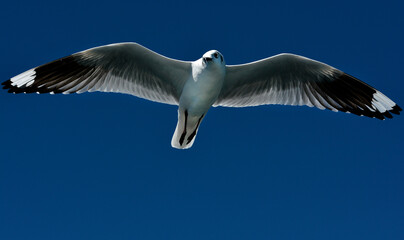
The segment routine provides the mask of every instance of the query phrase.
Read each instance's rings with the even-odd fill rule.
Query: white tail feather
[[[204,116],[205,115],[193,115],[188,113],[187,110],[183,111],[184,110],[178,110],[178,120],[177,124],[171,143],[172,147],[179,149],[186,149],[191,148],[193,144],[198,131],[199,126]]]

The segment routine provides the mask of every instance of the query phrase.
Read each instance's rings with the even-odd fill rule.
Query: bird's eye
[[[218,53],[214,53],[214,57],[217,58],[218,58]]]

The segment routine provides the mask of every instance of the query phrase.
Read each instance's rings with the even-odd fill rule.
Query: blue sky
[[[0,238],[5,240],[28,239],[261,239],[404,239],[404,173],[403,149],[404,116],[384,121],[304,107],[266,106],[239,109],[223,108],[211,109],[202,123],[194,146],[188,152],[171,148],[170,143],[177,119],[177,107],[150,102],[127,95],[102,93],[62,95],[14,95],[0,91],[1,126],[0,149]],[[223,54],[228,64],[246,63],[283,52],[295,53],[330,64],[374,86],[404,107],[402,68],[404,33],[403,3],[399,1],[339,1],[328,3],[321,1],[228,1],[139,2],[133,1],[74,1],[10,1],[3,3],[0,12],[1,77],[4,81],[28,69],[81,50],[110,43],[134,41],[166,56],[184,60],[195,60],[208,50],[217,49]]]

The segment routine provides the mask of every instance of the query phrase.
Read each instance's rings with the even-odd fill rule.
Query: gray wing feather
[[[226,67],[226,76],[222,90],[214,106],[239,107],[254,106],[268,104],[297,105],[303,105],[336,111],[350,112],[355,114],[382,119],[386,117],[391,118],[391,113],[399,114],[401,108],[383,94],[365,83],[337,69],[323,63],[299,56],[291,54],[281,54],[269,58],[248,64],[238,65],[231,65]]]
[[[119,43],[94,48],[80,52],[74,54],[27,71],[3,83],[5,89],[9,89],[9,92],[18,93],[22,92],[29,93],[35,92],[40,93],[62,93],[67,94],[99,91],[104,92],[116,92],[129,94],[150,100],[174,105],[178,104],[179,98],[184,85],[191,72],[191,63],[168,58],[158,54],[136,43]]]

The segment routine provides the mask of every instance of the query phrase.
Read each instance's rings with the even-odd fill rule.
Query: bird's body
[[[179,101],[178,118],[177,126],[171,142],[172,146],[178,148],[187,148],[191,147],[193,143],[200,124],[203,118],[209,109],[217,99],[220,93],[224,81],[225,73],[225,65],[224,61],[213,55],[216,54],[221,54],[214,50],[208,52],[200,59],[192,63],[192,74],[186,82]],[[209,63],[211,60],[212,64]]]
[[[225,73],[225,64],[221,63],[219,59],[215,59],[212,55],[212,57],[204,57],[207,59],[211,58],[213,60],[203,60],[204,58],[202,58],[192,63],[192,74],[186,82],[181,94],[179,104],[179,108],[186,109],[190,112],[197,114],[203,114],[207,112],[207,111],[217,99],[224,81]],[[211,64],[204,61],[211,61],[214,63]]]
[[[199,59],[193,62],[180,61],[164,57],[135,43],[123,43],[103,46],[83,51],[29,70],[3,83],[4,87],[13,93],[74,93],[98,91],[127,93],[150,100],[179,106],[177,126],[171,142],[173,147],[183,149],[191,147],[203,119],[211,106],[242,107],[269,104],[302,105],[352,113],[380,119],[391,118],[391,113],[400,114],[401,108],[378,90],[343,72],[326,64],[292,54],[282,54],[248,64],[230,66],[226,65],[222,54],[215,50],[208,51]]]

